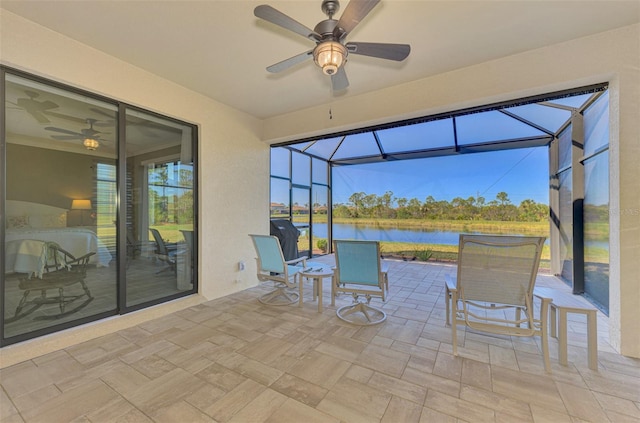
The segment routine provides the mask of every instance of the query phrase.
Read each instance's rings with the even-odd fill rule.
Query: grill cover
[[[277,219],[275,220],[271,220],[270,227],[270,234],[277,237],[280,243],[285,260],[292,260],[298,258],[298,247],[297,243],[300,232],[289,220]]]

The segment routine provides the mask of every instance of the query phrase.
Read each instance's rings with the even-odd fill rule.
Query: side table
[[[322,312],[323,308],[322,287],[322,280],[329,277],[333,279],[333,270],[329,267],[316,265],[315,267],[308,267],[299,273],[300,278],[299,283],[299,307],[303,307],[303,278],[311,279],[313,282],[313,296],[314,302],[318,298],[318,312]]]

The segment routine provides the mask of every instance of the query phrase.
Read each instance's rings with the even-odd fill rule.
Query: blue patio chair
[[[332,291],[332,305],[335,304],[335,297],[340,293],[352,294],[353,304],[339,308],[336,313],[340,319],[358,325],[372,325],[380,323],[386,320],[386,314],[381,310],[370,305],[372,297],[379,297],[385,302],[385,289],[388,285],[388,278],[386,268],[381,264],[379,242],[375,241],[345,240],[335,240],[333,244],[335,253],[336,267],[334,274],[335,279]],[[364,297],[366,302],[359,301],[359,297]]]
[[[282,249],[277,237],[268,235],[261,235],[249,234],[252,240],[257,254],[257,276],[260,282],[271,281],[275,284],[276,289],[258,298],[261,303],[271,305],[288,305],[298,301],[299,294],[293,290],[297,287],[296,281],[298,273],[306,267],[306,257],[285,261]]]

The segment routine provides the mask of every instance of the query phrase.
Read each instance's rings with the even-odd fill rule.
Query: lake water
[[[354,239],[398,242],[432,244],[449,245],[458,245],[459,239],[459,232],[455,231],[437,230],[430,230],[419,228],[409,228],[405,229],[397,228],[382,228],[375,226],[371,226],[347,224],[333,224],[333,239]],[[327,224],[316,223],[313,227],[315,237],[320,238],[327,238]],[[608,242],[604,241],[586,241],[586,246],[607,249],[608,251]],[[547,239],[545,244],[549,244],[549,239]]]
[[[440,244],[447,245],[457,245],[459,240],[459,232],[436,230],[427,230],[419,228],[410,228],[406,229],[394,228],[382,228],[374,226],[370,226],[346,224],[333,224],[333,239],[353,239],[418,243]],[[315,236],[321,238],[327,238],[327,224],[314,224],[313,228]]]

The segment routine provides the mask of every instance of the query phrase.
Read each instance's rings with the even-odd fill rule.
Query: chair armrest
[[[445,275],[445,280],[446,288],[448,292],[456,291],[457,293],[457,281],[455,276],[447,275]]]
[[[284,262],[289,265],[294,264],[301,262],[303,262],[303,266],[306,263],[307,257],[299,257],[299,258],[286,261]]]

